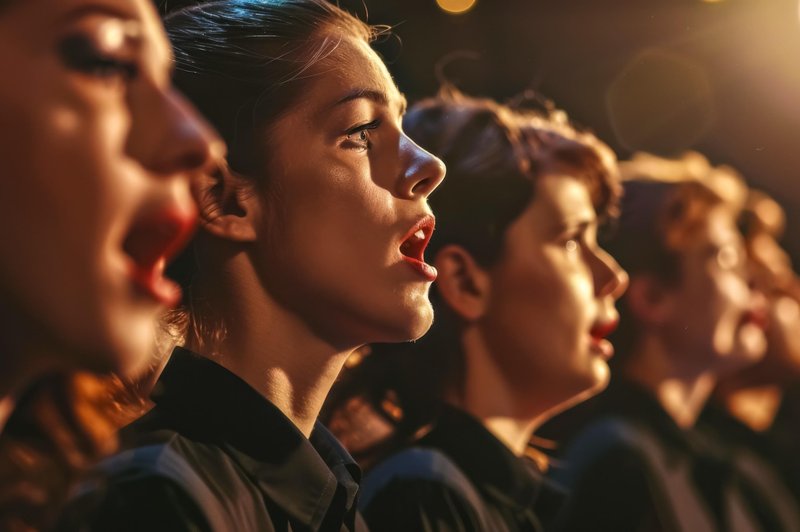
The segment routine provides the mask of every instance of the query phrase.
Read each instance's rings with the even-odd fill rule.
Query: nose
[[[133,150],[145,167],[162,176],[196,172],[209,169],[225,155],[225,144],[210,125],[205,121],[183,95],[171,88],[154,92],[153,97],[147,99],[142,103],[149,103],[147,113],[140,113],[138,128],[134,126],[131,145],[140,147]]]
[[[398,185],[397,196],[406,199],[425,199],[437,188],[444,178],[446,170],[444,163],[437,157],[420,147],[404,134],[400,135],[400,148],[402,171]]]
[[[611,255],[601,248],[597,248],[593,255],[592,268],[596,296],[601,297],[610,296],[615,300],[619,299],[627,289],[629,284],[629,277],[627,273]]]

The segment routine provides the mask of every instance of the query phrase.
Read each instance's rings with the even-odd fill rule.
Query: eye
[[[138,67],[135,62],[98,49],[92,39],[84,35],[72,35],[64,38],[58,45],[59,56],[67,67],[81,73],[98,78],[109,80],[115,78],[119,78],[126,81],[136,78],[138,74]]]
[[[741,269],[743,265],[743,259],[740,250],[736,245],[728,244],[719,248],[716,254],[715,258],[718,265],[722,270],[733,271]]]
[[[380,126],[380,120],[374,120],[374,121],[354,127],[345,132],[345,143],[347,148],[356,149],[360,151],[367,150],[371,147],[371,132]]]
[[[565,249],[569,253],[573,253],[577,251],[579,246],[578,241],[574,238],[569,238],[564,244]]]

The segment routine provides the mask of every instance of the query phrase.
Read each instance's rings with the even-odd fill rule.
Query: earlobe
[[[651,275],[636,275],[631,278],[625,296],[628,307],[637,319],[644,324],[658,326],[664,323],[668,317],[672,304],[671,291],[662,281]]]
[[[259,206],[257,197],[252,190],[252,185],[246,178],[236,175],[225,167],[213,173],[203,175],[195,189],[197,197],[201,227],[211,234],[224,239],[243,242],[252,241],[257,238],[255,221]]]
[[[434,261],[434,265],[437,269],[438,275],[436,283],[438,292],[445,303],[459,316],[467,322],[477,321],[482,317],[486,309],[491,285],[489,273],[479,265],[468,251],[457,245],[449,245],[442,248],[437,254]]]

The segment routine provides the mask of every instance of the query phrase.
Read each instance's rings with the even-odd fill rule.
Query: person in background
[[[349,370],[327,408],[332,429],[371,467],[366,475],[361,502],[366,521],[375,531],[542,530],[560,507],[563,492],[543,480],[538,454],[528,446],[532,434],[547,417],[605,388],[609,375],[607,361],[614,349],[605,337],[618,323],[614,302],[625,289],[627,275],[595,241],[599,225],[614,209],[620,192],[615,155],[592,134],[575,129],[562,112],[550,108],[541,112],[502,105],[488,99],[472,98],[446,86],[439,96],[414,104],[403,123],[410,136],[448,164],[448,179],[432,198],[439,228],[432,241],[431,256],[439,274],[431,297],[437,315],[432,331],[417,342],[396,347],[379,344]]]
[[[0,117],[0,156],[4,162],[0,178],[0,239],[5,249],[0,262],[0,312],[2,316],[0,384],[0,530],[22,530],[49,526],[68,488],[80,470],[114,446],[115,424],[102,413],[109,404],[99,375],[114,372],[131,375],[151,355],[158,316],[181,298],[177,285],[164,276],[164,266],[188,238],[195,224],[197,212],[190,185],[225,149],[218,137],[173,87],[171,77],[172,52],[156,12],[148,0],[7,0],[0,2]]]
[[[695,430],[697,419],[720,378],[758,362],[766,350],[763,297],[751,289],[745,245],[736,224],[747,191],[740,177],[729,167],[712,167],[701,154],[689,153],[676,160],[638,153],[630,162],[621,163],[625,191],[617,226],[605,243],[630,275],[630,287],[619,303],[621,325],[613,339],[619,350],[612,363],[612,381],[608,390],[587,404],[557,419],[542,433],[561,442],[560,467],[553,469],[553,477],[572,491],[558,527],[564,530],[756,530],[759,526],[737,486],[728,463],[720,458],[716,448]]]
[[[356,510],[361,470],[316,417],[347,356],[366,343],[407,341],[425,334],[433,318],[427,294],[436,272],[422,256],[435,224],[426,198],[444,179],[443,163],[412,142],[401,130],[406,101],[370,44],[377,31],[325,0],[226,0],[175,11],[164,20],[176,53],[178,84],[228,142],[228,165],[199,184],[201,227],[179,269],[187,297],[168,323],[179,342],[152,392],[153,409],[126,430],[128,450],[105,462],[93,483],[87,483],[62,520],[61,530],[351,531],[364,529]]]
[[[755,286],[766,296],[768,315],[767,339],[768,347],[765,357],[758,364],[743,369],[721,380],[712,399],[701,415],[699,427],[722,445],[736,463],[742,484],[767,530],[800,530],[798,511],[800,469],[796,454],[796,421],[790,415],[794,395],[792,391],[800,381],[800,284],[787,254],[778,242],[784,230],[785,218],[783,210],[776,201],[760,191],[751,190],[741,218]]]

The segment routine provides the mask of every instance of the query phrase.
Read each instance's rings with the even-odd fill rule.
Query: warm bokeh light
[[[474,7],[476,0],[437,0],[437,3],[440,8],[445,11],[452,14],[460,14],[465,13]]]

